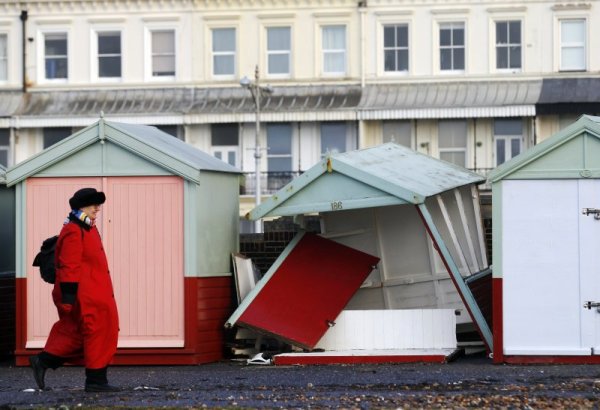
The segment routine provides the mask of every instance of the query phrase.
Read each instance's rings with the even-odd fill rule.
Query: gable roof
[[[393,143],[387,143],[380,146],[328,156],[292,181],[247,214],[247,218],[255,220],[265,216],[298,214],[330,210],[335,197],[343,200],[345,209],[408,203],[415,204],[423,203],[427,197],[464,185],[481,182],[484,178],[461,167],[434,158]],[[352,206],[346,207],[346,201]]]
[[[11,186],[28,178],[95,143],[109,141],[148,161],[168,170],[174,174],[198,183],[200,179],[200,173],[204,171],[240,174],[240,170],[154,127],[143,125],[118,123],[106,121],[102,119],[7,170],[6,175],[7,184]]]
[[[497,182],[511,175],[545,156],[555,150],[585,133],[600,140],[600,117],[583,115],[576,121],[550,137],[526,151],[499,166],[489,174],[488,178],[491,183]]]

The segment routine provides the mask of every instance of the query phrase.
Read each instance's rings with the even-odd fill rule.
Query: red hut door
[[[27,181],[27,279],[27,347],[42,347],[52,324],[57,318],[50,296],[51,286],[42,281],[37,270],[29,266],[43,239],[59,232],[63,221],[68,211],[68,199],[75,190],[88,185],[106,192],[107,200],[100,214],[98,225],[105,246],[119,310],[120,322],[119,347],[182,347],[184,339],[183,266],[183,180],[178,177],[109,177],[105,178],[32,178]]]

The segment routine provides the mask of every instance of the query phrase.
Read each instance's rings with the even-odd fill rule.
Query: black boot
[[[122,390],[118,387],[108,384],[107,375],[107,367],[99,369],[85,369],[86,375],[85,392],[117,392]]]
[[[29,361],[34,375],[35,380],[37,384],[40,389],[45,389],[45,374],[47,369],[50,368],[55,369],[59,367],[66,361],[62,358],[51,354],[44,351],[43,350],[40,354],[29,357]]]

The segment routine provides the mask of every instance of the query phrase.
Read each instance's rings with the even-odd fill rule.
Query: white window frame
[[[144,64],[145,80],[153,82],[171,82],[177,80],[179,72],[178,68],[179,54],[179,45],[178,41],[180,28],[173,24],[149,24],[144,27]],[[152,57],[152,33],[158,31],[173,31],[174,35],[174,60],[175,74],[168,76],[153,76]]]
[[[381,52],[379,58],[381,58],[381,69],[383,74],[389,76],[399,76],[406,75],[410,72],[411,64],[411,40],[412,40],[410,23],[406,22],[380,22],[380,32],[381,40],[379,44],[381,44]],[[396,51],[405,49],[407,51],[408,65],[407,69],[398,71],[397,70],[391,71],[386,71],[385,66],[385,53],[386,49],[385,44],[385,33],[384,35],[385,28],[391,26],[405,26],[407,29],[407,34],[408,38],[406,47],[395,47],[390,50]]]
[[[124,40],[124,31],[122,27],[92,27],[91,32],[90,50],[91,52],[91,77],[94,81],[103,82],[122,82],[125,70],[124,65],[125,61],[123,53],[125,41]],[[99,61],[100,57],[98,47],[98,34],[105,33],[120,33],[121,53],[120,55],[121,59],[121,77],[100,77],[99,68]]]
[[[464,119],[454,119],[450,118],[446,119],[438,120],[437,129],[437,134],[438,158],[441,159],[442,155],[440,154],[445,153],[464,152],[465,156],[465,164],[461,166],[468,169],[469,159],[469,136],[471,132],[471,121]],[[464,121],[466,126],[465,127],[466,132],[465,143],[465,147],[441,148],[440,145],[440,132],[439,134],[440,127],[440,123],[444,121]]]
[[[467,32],[467,21],[460,19],[454,19],[456,20],[440,21],[437,22],[437,31],[436,35],[437,49],[437,72],[447,74],[461,74],[467,71],[468,64],[467,43],[468,43]],[[453,44],[449,46],[443,46],[439,43],[441,30],[446,26],[451,26],[453,32],[456,26],[462,26],[464,43],[461,47],[455,46]],[[452,69],[442,69],[441,64],[441,53],[442,49],[448,49],[452,50]],[[462,48],[464,52],[464,69],[454,69],[454,49]]]
[[[40,29],[37,36],[38,40],[38,73],[39,83],[44,84],[63,84],[68,83],[72,73],[72,58],[70,58],[70,47],[71,43],[70,38],[70,29],[62,27],[58,28],[50,28]],[[45,68],[46,64],[45,39],[47,34],[65,34],[66,38],[67,56],[67,78],[62,78],[52,79],[46,78],[46,73]]]
[[[294,151],[295,143],[294,145],[295,138],[295,134],[294,123],[290,122],[286,122],[282,124],[290,126],[290,149],[289,154],[273,154],[269,153],[269,148],[267,145],[267,171],[270,172],[270,170],[268,167],[268,160],[271,158],[290,158],[290,168],[289,172],[294,172]],[[268,130],[269,124],[267,124],[265,128],[265,136],[268,146]]]
[[[525,133],[525,125],[522,118],[518,118],[521,122],[521,135],[513,134],[495,134],[495,124],[496,118],[492,122],[493,144],[493,166],[495,167],[499,166],[498,162],[497,147],[497,140],[501,140],[504,141],[505,154],[505,158],[504,162],[506,162],[513,158],[512,154],[511,145],[511,141],[515,139],[519,141],[519,151],[518,155],[523,152],[524,147]],[[513,120],[517,121],[516,119]]]
[[[563,72],[584,72],[588,70],[588,63],[589,59],[588,55],[589,31],[588,27],[589,25],[587,16],[561,16],[557,18],[557,34],[558,56],[558,71]],[[563,44],[562,39],[562,23],[568,21],[582,21],[584,28],[584,36],[583,43],[571,43]],[[563,49],[567,47],[572,48],[583,48],[583,68],[577,68],[565,67],[563,61]]]
[[[320,68],[321,76],[326,77],[339,77],[346,76],[349,70],[348,64],[349,62],[349,42],[348,40],[349,32],[347,23],[328,22],[326,23],[320,23],[318,32],[319,32],[318,38],[319,44],[318,48],[320,55]],[[344,38],[345,42],[345,49],[323,49],[323,30],[328,27],[343,27],[345,36]],[[344,61],[344,71],[339,72],[337,71],[333,71],[329,72],[325,71],[325,53],[343,53]]]
[[[492,52],[492,70],[501,73],[514,73],[523,71],[524,63],[524,22],[522,18],[508,17],[503,18],[496,18],[492,20],[491,32],[492,46],[491,48]],[[512,22],[519,22],[521,27],[521,36],[519,45],[521,49],[521,66],[518,68],[498,68],[497,53],[498,46],[496,33],[497,31],[497,23],[509,23]],[[509,48],[517,43],[509,43],[500,47]]]
[[[5,64],[6,72],[6,78],[0,78],[0,84],[8,83],[10,76],[9,62],[10,48],[9,33],[4,31],[0,31],[0,37],[4,36],[6,39],[6,55],[4,56],[0,56],[0,64],[4,63]]]
[[[209,63],[210,67],[209,71],[212,78],[219,80],[230,80],[237,77],[238,69],[239,30],[238,24],[223,24],[221,25],[213,25],[209,27],[208,46],[208,50],[210,50],[210,54]],[[235,46],[233,51],[213,52],[213,40],[214,30],[218,29],[233,29],[234,31]],[[229,74],[215,74],[214,59],[216,55],[228,56],[233,55],[234,64],[233,73]]]
[[[264,28],[264,45],[265,55],[264,62],[266,77],[271,78],[277,78],[286,79],[292,77],[292,67],[294,44],[294,29],[291,24],[274,24],[272,25],[266,25]],[[289,29],[290,37],[290,47],[288,51],[276,50],[270,51],[268,48],[268,33],[269,29],[275,29],[277,28],[285,28]],[[274,55],[284,55],[287,54],[288,58],[288,73],[269,73],[269,56]]]
[[[242,126],[239,124],[237,124],[238,141],[237,145],[212,145],[212,126],[209,127],[210,137],[210,152],[212,156],[218,158],[217,153],[221,155],[221,160],[227,163],[229,163],[227,158],[229,153],[235,153],[235,160],[233,166],[240,168],[241,162],[240,148],[243,135],[242,130]]]

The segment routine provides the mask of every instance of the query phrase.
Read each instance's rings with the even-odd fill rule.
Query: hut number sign
[[[330,203],[332,212],[333,211],[342,210],[343,208],[343,206],[342,201],[334,201]]]

